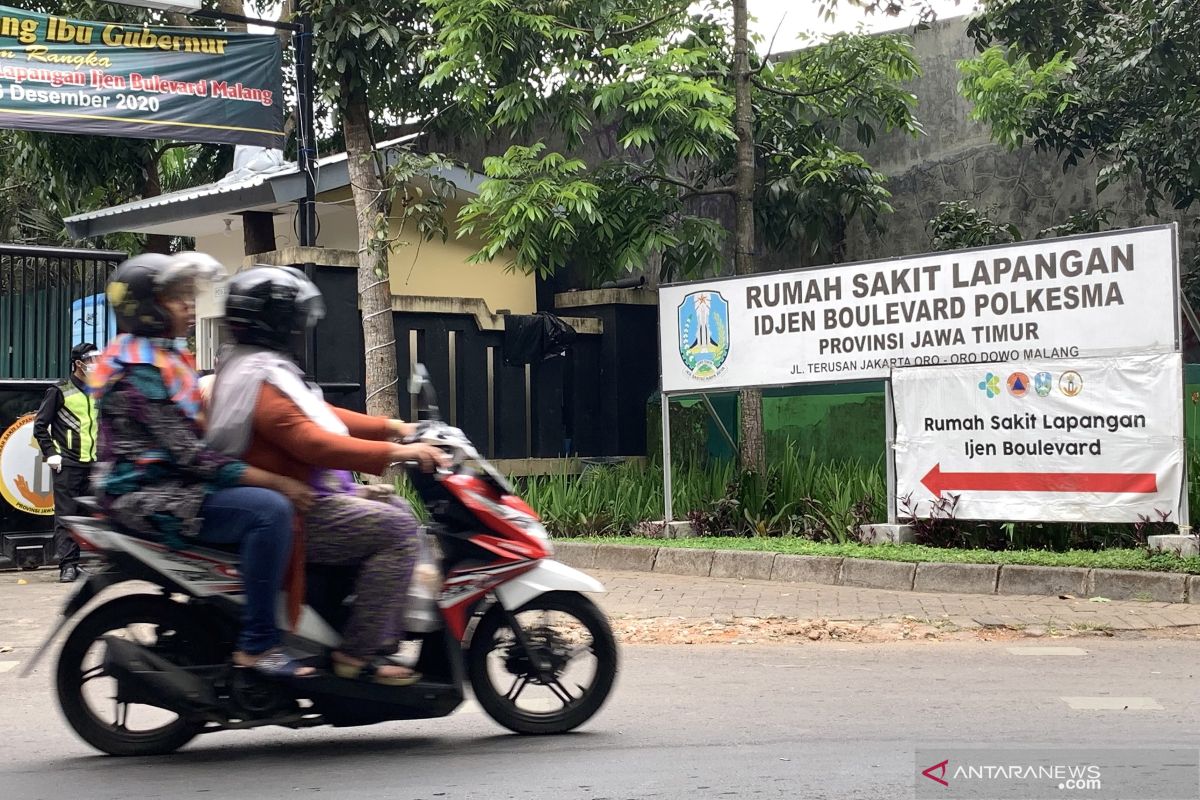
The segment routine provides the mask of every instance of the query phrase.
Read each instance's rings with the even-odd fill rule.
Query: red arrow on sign
[[[1157,492],[1157,482],[1155,473],[1009,473],[987,472],[942,472],[938,463],[922,478],[922,484],[937,497],[946,491],[1000,491],[1023,492],[1152,494]]]

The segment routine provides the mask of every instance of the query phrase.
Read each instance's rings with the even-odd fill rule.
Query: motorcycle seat
[[[153,543],[157,542],[155,538],[120,525],[104,514],[97,499],[93,497],[77,498],[79,512],[88,516],[67,517],[66,521],[81,528],[98,527],[122,536]],[[237,543],[222,544],[218,543],[199,543],[187,542],[186,550],[202,555],[206,553],[222,557],[225,561],[230,555],[239,556],[241,546]]]

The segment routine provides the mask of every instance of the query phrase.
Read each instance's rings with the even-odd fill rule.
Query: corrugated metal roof
[[[149,209],[187,203],[207,197],[241,192],[258,187],[278,179],[300,175],[296,162],[288,162],[277,169],[257,173],[247,177],[233,180],[223,179],[213,183],[130,202],[72,216],[64,219],[68,226],[77,227],[92,220],[120,216]],[[345,151],[316,160],[316,171],[345,162],[347,158]],[[376,149],[386,149],[416,138],[421,134],[410,134],[378,143]],[[301,198],[297,197],[278,197],[279,202],[290,202]],[[321,186],[321,192],[335,187]],[[348,185],[348,180],[340,185]]]
[[[290,163],[285,168],[265,173],[259,173],[244,179],[226,182],[221,181],[101,209],[65,218],[65,223],[76,223],[189,201],[209,196],[236,192],[263,185],[273,178],[284,175],[295,174],[299,172],[294,163]]]

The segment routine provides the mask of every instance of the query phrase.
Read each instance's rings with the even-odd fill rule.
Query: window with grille
[[[221,317],[205,317],[198,321],[196,333],[196,353],[197,369],[202,370],[210,370],[215,369],[216,358],[224,342],[224,330]]]

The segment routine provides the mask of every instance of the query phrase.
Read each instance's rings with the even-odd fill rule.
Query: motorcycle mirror
[[[413,395],[419,395],[424,405],[429,419],[440,419],[436,400],[436,396],[431,378],[425,366],[418,362],[414,367],[409,382],[409,392]]]
[[[413,395],[419,394],[429,382],[429,374],[423,364],[417,363],[414,367],[413,371],[409,379],[408,388],[409,393]]]

